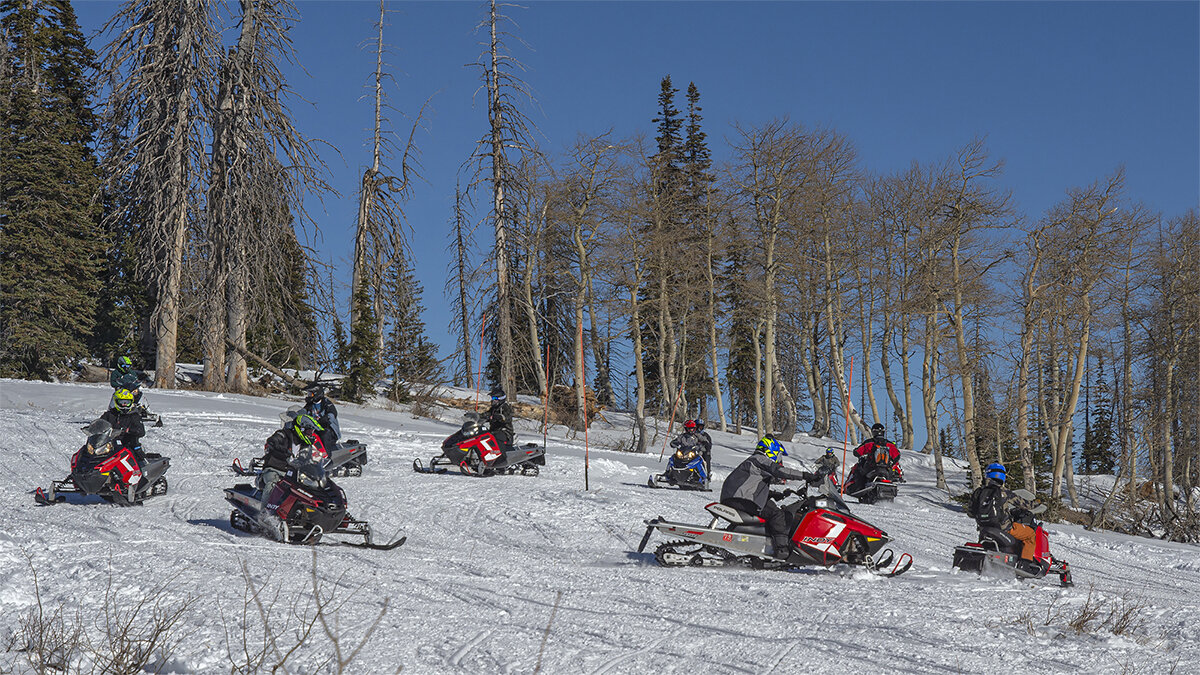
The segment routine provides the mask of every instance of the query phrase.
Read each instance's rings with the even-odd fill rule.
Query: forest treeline
[[[2,112],[0,368],[6,376],[47,377],[75,360],[135,352],[168,388],[178,359],[204,362],[204,388],[245,392],[251,365],[323,369],[349,374],[343,396],[358,401],[382,385],[400,399],[414,381],[477,384],[478,373],[513,392],[543,397],[558,385],[573,391],[576,427],[586,425],[585,402],[630,409],[636,422],[628,450],[646,452],[662,420],[702,417],[721,429],[856,437],[874,421],[884,422],[901,447],[931,453],[943,488],[946,455],[966,460],[973,486],[987,463],[1002,460],[1028,489],[1078,506],[1077,474],[1115,475],[1092,522],[1181,539],[1199,535],[1200,215],[1159,213],[1129,192],[1121,167],[1099,167],[1094,182],[1070,188],[1045,214],[1020,214],[1004,184],[1003,163],[980,138],[967,140],[956,153],[890,173],[873,172],[858,158],[853,141],[835,129],[782,119],[721,129],[729,147],[710,148],[699,88],[663,78],[647,134],[581,136],[563,152],[548,152],[521,107],[527,92],[495,3],[481,23],[484,46],[476,67],[487,94],[487,117],[447,218],[452,345],[440,363],[420,321],[421,293],[407,256],[403,209],[415,171],[415,147],[389,147],[381,6],[375,78],[373,153],[360,188],[348,321],[338,318],[332,270],[302,244],[305,196],[327,190],[319,157],[291,120],[281,65],[292,57],[285,26],[298,19],[290,3],[241,3],[235,43],[222,46],[215,1],[138,0],[121,4],[98,57],[88,50],[67,1],[3,0]]]

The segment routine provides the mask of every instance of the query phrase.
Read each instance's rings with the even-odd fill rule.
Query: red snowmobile
[[[1014,520],[1024,523],[1035,529],[1034,565],[1023,564],[1020,555],[1024,544],[1004,530],[994,527],[980,526],[978,542],[969,542],[954,549],[952,566],[966,571],[994,575],[1014,575],[1018,578],[1040,579],[1050,575],[1058,575],[1062,587],[1074,586],[1069,564],[1065,561],[1050,555],[1049,538],[1042,523],[1033,520],[1033,516],[1045,512],[1045,504],[1039,504],[1030,509],[1015,509],[1013,513]],[[1035,501],[1035,495],[1024,489],[1013,491],[1017,496],[1030,502]]]
[[[471,476],[482,477],[498,474],[520,474],[530,476],[539,475],[539,467],[545,465],[545,449],[532,444],[522,448],[515,447],[504,448],[492,433],[484,429],[477,413],[469,411],[460,430],[445,439],[442,444],[442,455],[432,458],[428,466],[423,465],[419,458],[413,460],[413,470],[419,473],[446,473],[449,466],[457,466],[462,474]]]
[[[807,487],[770,493],[777,502],[792,496],[797,499],[781,506],[793,531],[790,550],[786,559],[774,558],[764,519],[720,503],[711,503],[706,508],[714,519],[706,526],[670,522],[660,517],[646,521],[647,529],[638,549],[639,553],[644,550],[654,530],[684,538],[659,545],[655,551],[655,558],[661,566],[726,566],[741,564],[758,569],[786,569],[811,565],[830,566],[840,563],[864,567],[875,574],[890,577],[905,573],[911,566],[913,557],[905,552],[898,557],[889,549],[883,548],[891,539],[885,532],[851,514],[832,486],[832,481],[824,477],[820,494],[810,497]]]
[[[171,460],[158,454],[148,453],[144,455],[145,461],[140,463],[131,449],[119,444],[123,429],[114,429],[107,420],[98,419],[83,429],[88,435],[87,443],[72,455],[70,473],[65,479],[53,481],[48,491],[38,487],[33,493],[37,504],[50,505],[66,501],[66,494],[96,495],[107,501],[124,506],[142,504],[146,498],[167,494],[168,484],[165,475]]]

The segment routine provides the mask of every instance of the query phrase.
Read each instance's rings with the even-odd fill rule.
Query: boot
[[[776,535],[772,537],[773,550],[772,557],[781,560],[786,560],[790,554],[790,539],[785,535]]]
[[[1048,564],[1033,560],[1020,559],[1017,564],[1017,570],[1024,576],[1035,578],[1043,576],[1046,572],[1048,568]]]

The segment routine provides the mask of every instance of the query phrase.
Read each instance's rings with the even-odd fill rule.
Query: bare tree
[[[509,195],[513,162],[509,156],[512,151],[523,155],[535,152],[528,141],[531,124],[516,104],[516,98],[530,95],[518,73],[524,68],[507,50],[505,39],[511,37],[499,27],[507,19],[498,8],[509,6],[490,0],[489,17],[478,28],[487,31],[488,41],[481,60],[473,65],[481,68],[487,100],[489,127],[476,155],[481,172],[487,166],[491,197],[491,219],[493,223],[495,240],[492,257],[496,270],[497,341],[500,383],[506,390],[515,391],[515,377],[512,308],[512,295],[510,287],[510,216]]]
[[[109,215],[113,218],[133,217],[143,222],[142,256],[138,271],[154,290],[156,305],[151,322],[156,344],[155,387],[174,388],[185,247],[201,208],[200,187],[205,156],[205,121],[215,77],[218,36],[213,26],[214,9],[210,0],[128,0],[105,26],[104,33],[110,37],[101,62],[108,95],[100,141],[104,151],[103,171],[114,188],[117,181],[125,181],[129,201]]]

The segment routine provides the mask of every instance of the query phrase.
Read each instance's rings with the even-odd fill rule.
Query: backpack
[[[977,489],[972,496],[968,508],[969,513],[979,525],[1001,527],[1004,523],[1006,516],[1003,509],[1003,489],[997,486],[989,485]]]

